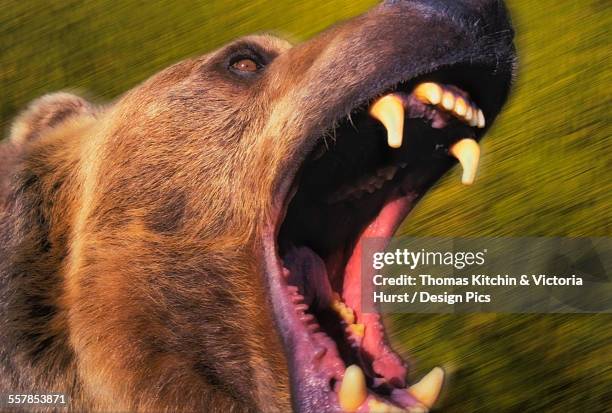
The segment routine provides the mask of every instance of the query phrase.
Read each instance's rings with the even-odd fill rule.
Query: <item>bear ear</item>
[[[73,94],[64,92],[56,92],[58,93],[49,94],[35,100],[29,105],[27,109],[18,116],[11,128],[10,139],[16,143],[23,143],[35,140],[41,136],[46,132],[56,127],[68,119],[80,115],[94,115],[94,109],[91,104],[82,98]]]

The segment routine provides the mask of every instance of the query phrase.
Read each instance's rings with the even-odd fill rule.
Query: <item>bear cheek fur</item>
[[[269,206],[272,178],[256,176],[251,172],[270,160],[269,147],[262,146],[261,119],[268,97],[261,93],[256,101],[251,91],[213,74],[205,76],[201,70],[206,61],[194,60],[175,65],[136,88],[100,116],[100,122],[81,146],[82,196],[72,231],[71,253],[65,269],[65,291],[62,301],[69,314],[70,340],[78,356],[81,379],[100,405],[132,409],[183,407],[196,410],[213,405],[225,410],[257,406],[268,411],[289,409],[288,374],[284,354],[267,299],[256,236]]]

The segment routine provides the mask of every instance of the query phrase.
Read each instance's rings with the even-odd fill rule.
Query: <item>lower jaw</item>
[[[356,334],[351,337],[352,344],[358,347],[357,352],[366,356],[369,365],[362,367],[369,376],[369,384],[386,389],[384,396],[369,388],[356,409],[345,409],[339,395],[347,367],[336,346],[336,342],[318,329],[311,316],[305,313],[306,307],[297,287],[290,285],[290,274],[279,255],[276,241],[278,224],[269,225],[264,235],[264,257],[272,302],[279,330],[284,342],[293,392],[294,410],[301,412],[323,412],[350,411],[367,412],[390,411],[427,411],[426,407],[405,388],[406,366],[399,356],[387,345],[379,313],[362,313],[361,302],[361,279],[372,277],[372,273],[362,271],[362,245],[365,240],[375,237],[378,248],[384,249],[390,238],[417,201],[418,195],[412,192],[405,193],[397,191],[385,204],[379,214],[361,233],[345,268],[341,296],[345,306],[354,312],[354,325],[361,327],[362,335]],[[343,327],[347,332],[351,326],[345,322]]]

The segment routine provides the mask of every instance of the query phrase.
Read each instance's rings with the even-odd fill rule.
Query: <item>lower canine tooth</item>
[[[431,408],[435,403],[438,397],[444,381],[445,374],[443,369],[439,367],[435,367],[418,382],[409,388],[408,392],[428,408]]]
[[[466,185],[470,185],[474,182],[479,163],[480,153],[480,148],[478,143],[474,139],[466,138],[457,142],[450,148],[450,152],[454,157],[458,159],[463,169],[462,183]]]
[[[355,365],[350,365],[346,370],[339,391],[339,403],[343,411],[351,413],[356,411],[359,407],[367,399],[367,391],[365,377],[363,372],[359,366]]]
[[[442,100],[442,96],[443,92],[441,87],[438,84],[430,82],[419,84],[414,90],[415,97],[424,103],[429,104],[435,105],[439,104]]]
[[[401,98],[393,94],[389,94],[381,98],[373,104],[370,110],[370,114],[384,125],[387,131],[387,135],[388,145],[393,148],[399,148],[402,146],[404,121],[404,105]]]

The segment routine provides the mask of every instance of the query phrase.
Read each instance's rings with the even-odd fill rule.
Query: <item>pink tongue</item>
[[[332,300],[332,290],[327,273],[325,262],[313,251],[309,247],[294,247],[285,255],[284,259],[285,265],[290,272],[289,279],[289,284],[297,286],[300,294],[304,296],[304,303],[314,309],[322,309],[329,308]]]
[[[380,320],[379,314],[373,313],[363,313],[361,305],[362,279],[372,279],[374,275],[374,269],[370,266],[364,266],[362,273],[362,241],[371,238],[376,238],[380,239],[377,247],[382,250],[386,247],[388,240],[395,232],[410,209],[414,199],[409,196],[394,200],[386,205],[375,220],[364,230],[347,264],[346,269],[343,288],[343,296],[345,303],[355,310],[357,317],[357,322],[364,324],[365,328],[365,333],[362,350],[372,357],[372,366],[375,372],[396,386],[405,386],[405,378],[407,369],[400,358],[387,346]],[[363,292],[367,294],[367,290]]]

